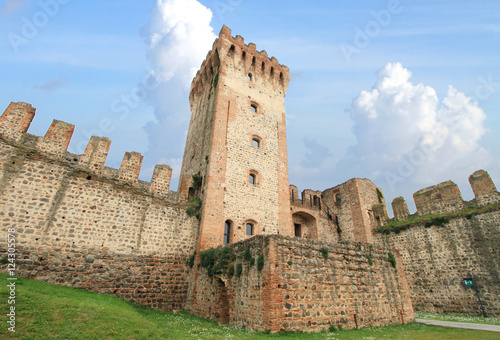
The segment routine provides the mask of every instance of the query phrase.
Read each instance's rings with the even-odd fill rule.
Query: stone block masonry
[[[395,218],[400,225],[391,229],[391,225],[381,228],[382,234],[375,234],[373,238],[374,242],[389,247],[398,249],[401,254],[414,306],[417,311],[447,313],[500,315],[500,195],[488,173],[483,170],[478,170],[468,178],[475,196],[473,200],[465,202],[458,188],[453,182],[449,181],[423,189],[413,195],[418,211],[411,217],[403,198],[396,198],[393,203]],[[469,287],[464,284],[465,277],[473,279],[474,287]],[[413,218],[405,224],[406,218]]]
[[[165,165],[157,165],[151,184],[138,180],[142,156],[134,152],[126,154],[119,170],[108,168],[104,165],[110,142],[107,138],[92,137],[83,155],[74,155],[66,151],[74,126],[63,122],[54,121],[44,138],[25,133],[34,115],[34,110],[29,104],[11,103],[0,120],[0,159],[1,165],[0,194],[0,221],[3,234],[10,228],[15,228],[18,257],[16,263],[19,275],[36,279],[115,295],[137,303],[165,310],[182,310],[186,299],[187,287],[185,261],[194,251],[198,233],[198,221],[185,215],[186,207],[179,194],[169,191],[171,168]],[[6,237],[0,239],[0,252],[3,256],[7,250]]]
[[[210,277],[204,268],[198,269],[197,282],[191,282],[188,308],[195,314],[215,320],[262,331],[315,331],[328,330],[331,325],[347,328],[357,328],[414,322],[414,314],[399,253],[395,253],[397,268],[393,268],[388,259],[389,249],[361,243],[327,243],[304,239],[273,235],[271,236],[258,236],[229,246],[234,250],[235,260],[229,266],[242,267],[241,275],[220,274]],[[264,256],[265,265],[260,272],[258,266],[245,259],[245,254],[248,250],[253,258],[257,259],[259,255]]]
[[[492,212],[468,217],[459,217],[452,219],[443,227],[433,226],[429,228],[425,228],[423,223],[412,226],[398,234],[378,235],[379,242],[388,247],[398,249],[401,254],[403,265],[411,292],[412,301],[416,311],[439,313],[454,313],[474,315],[481,315],[483,307],[487,315],[500,315],[500,232],[498,224],[500,220],[500,211]],[[464,278],[473,278],[475,287],[467,287],[464,283]]]

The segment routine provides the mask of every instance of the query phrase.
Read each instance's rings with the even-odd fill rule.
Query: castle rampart
[[[199,269],[197,289],[194,300],[188,305],[191,312],[220,322],[262,331],[319,331],[328,330],[331,325],[344,328],[356,328],[414,322],[414,315],[399,255],[394,252],[397,268],[393,268],[388,259],[389,250],[381,247],[356,243],[330,243],[300,238],[285,237],[278,235],[258,236],[230,246],[233,251],[233,262],[229,263],[229,267],[233,266],[234,274],[222,273],[210,276],[205,268]],[[255,263],[245,260],[245,252],[249,252]],[[258,256],[263,256],[263,268],[259,271]],[[237,267],[242,266],[240,275]]]
[[[0,119],[0,150],[1,173],[0,190],[0,216],[2,229],[15,229],[17,254],[16,264],[20,275],[37,279],[116,295],[135,302],[166,310],[183,308],[187,292],[185,261],[194,251],[198,230],[198,221],[185,215],[187,207],[178,193],[169,191],[171,168],[165,165],[157,165],[151,183],[137,180],[143,156],[137,153],[127,153],[119,170],[103,166],[111,143],[107,138],[92,137],[83,155],[75,155],[66,151],[74,126],[55,120],[43,138],[25,133],[35,111],[29,104],[11,103]],[[1,238],[0,250],[3,255],[7,249],[6,239]]]
[[[480,169],[470,176],[469,180],[475,196],[473,200],[467,202],[463,200],[458,187],[453,182],[449,181],[423,189],[414,194],[417,212],[411,216],[402,196],[393,200],[394,221],[398,221],[399,225],[389,224],[381,228],[379,233],[375,233],[373,238],[374,242],[400,251],[414,306],[417,311],[448,313],[479,314],[500,315],[500,279],[498,275],[500,268],[500,224],[500,194],[486,171]],[[474,287],[468,287],[463,283],[466,278],[473,279]],[[404,220],[413,217],[404,225]]]

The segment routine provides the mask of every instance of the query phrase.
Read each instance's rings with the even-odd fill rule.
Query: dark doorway
[[[299,224],[294,224],[295,228],[295,237],[301,237],[301,225]]]

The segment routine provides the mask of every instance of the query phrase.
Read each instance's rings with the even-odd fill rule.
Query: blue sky
[[[369,178],[382,188],[388,202],[402,194],[414,212],[412,194],[419,189],[450,179],[459,184],[465,199],[474,198],[466,179],[473,171],[482,168],[488,171],[496,183],[500,183],[500,3],[496,1],[432,1],[428,0],[354,1],[305,1],[185,0],[144,1],[0,0],[0,106],[7,107],[10,101],[26,101],[38,109],[29,133],[43,135],[54,118],[77,125],[69,148],[70,152],[81,153],[91,135],[105,135],[113,141],[106,165],[118,168],[125,151],[137,151],[145,155],[140,179],[149,180],[155,164],[166,163],[174,167],[174,183],[179,173],[190,114],[188,101],[189,83],[223,24],[231,28],[234,35],[240,35],[290,68],[291,80],[286,98],[290,182],[302,189],[324,190],[354,177]]]

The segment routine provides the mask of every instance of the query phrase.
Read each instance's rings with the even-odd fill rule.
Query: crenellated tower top
[[[218,38],[213,42],[212,50],[208,53],[199,70],[193,80],[191,87],[190,100],[191,104],[202,93],[206,86],[217,86],[213,83],[214,75],[221,71],[219,68],[224,68],[230,65],[241,73],[246,77],[252,78],[255,83],[262,83],[269,84],[274,88],[285,94],[290,80],[289,67],[280,64],[274,56],[270,58],[265,50],[258,52],[254,43],[245,44],[244,38],[239,35],[232,37],[231,33],[231,29],[224,25],[221,30]],[[220,62],[224,59],[227,63]]]

